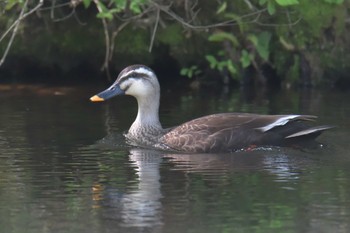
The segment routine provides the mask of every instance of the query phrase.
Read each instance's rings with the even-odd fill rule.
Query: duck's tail
[[[285,138],[288,139],[304,137],[309,138],[315,138],[320,135],[323,131],[334,128],[335,126],[328,125],[324,125],[322,126],[317,126],[308,128],[297,132],[286,136]]]

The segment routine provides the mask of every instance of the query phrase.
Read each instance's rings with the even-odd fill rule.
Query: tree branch
[[[119,32],[126,27],[129,23],[129,21],[127,21],[125,22],[118,27],[117,30],[113,31],[111,39],[111,44],[110,49],[109,60],[110,62],[112,58],[115,45],[115,39]]]
[[[105,51],[105,59],[103,64],[101,68],[101,70],[105,70],[107,75],[108,81],[111,81],[111,77],[109,69],[109,65],[110,49],[110,37],[108,29],[108,27],[106,19],[102,18],[102,22],[104,30],[105,38],[105,43],[106,47]],[[99,0],[94,0],[94,2],[99,12],[103,12],[103,10],[100,6],[99,4]]]
[[[157,9],[157,15],[156,20],[152,34],[149,48],[149,52],[153,51],[152,50],[153,45],[155,37],[159,22],[160,13],[160,9]]]
[[[191,24],[180,17],[180,16],[169,10],[169,7],[162,6],[157,3],[153,1],[151,3],[157,8],[171,17],[180,23],[185,27],[196,30],[202,30],[219,27],[222,26],[230,26],[238,24],[237,20],[234,19],[212,24],[206,25],[195,25]],[[241,16],[241,20],[242,19],[258,15],[266,11],[266,9],[261,9],[245,15]],[[190,20],[193,21],[193,20],[194,19]]]
[[[0,39],[0,43],[2,41],[13,28],[16,27],[19,22],[36,11],[37,10],[43,5],[43,1],[45,0],[39,0],[39,1],[38,5],[28,12],[24,14],[20,15],[20,16],[8,29],[2,36]],[[26,8],[24,7],[23,7],[21,12]],[[26,2],[28,2],[27,0]]]
[[[8,30],[4,33],[0,39],[0,42],[4,39],[9,32],[13,29],[12,34],[9,41],[4,53],[0,61],[0,67],[4,62],[6,58],[11,47],[18,29],[20,22],[26,17],[33,13],[42,6],[43,2],[43,0],[40,0],[36,7],[33,8],[33,9],[26,13],[24,13],[28,3],[28,0],[26,0],[23,6],[18,19],[10,26]]]

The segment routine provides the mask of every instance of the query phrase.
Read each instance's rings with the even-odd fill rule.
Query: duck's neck
[[[162,127],[159,120],[159,94],[154,94],[157,96],[153,96],[149,98],[137,98],[138,106],[138,111],[137,116],[135,120],[129,130],[129,133],[136,134],[140,133],[140,132],[152,134],[155,134],[160,133],[156,131],[161,131]]]

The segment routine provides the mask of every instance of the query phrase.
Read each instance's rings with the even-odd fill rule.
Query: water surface
[[[172,126],[193,118],[211,113],[236,111],[273,114],[294,113],[319,115],[319,123],[337,125],[336,129],[325,133],[318,139],[323,145],[314,149],[300,150],[285,148],[264,148],[253,151],[241,151],[230,154],[176,154],[131,147],[124,144],[122,134],[131,125],[136,113],[136,101],[128,97],[116,98],[106,103],[89,103],[88,98],[102,89],[93,88],[31,88],[27,90],[8,90],[1,93],[0,102],[0,232],[85,232],[240,232],[350,232],[350,147],[348,139],[350,135],[350,93],[340,93],[329,91],[289,91],[271,94],[261,93],[248,95],[238,90],[223,91],[183,91],[163,89],[160,114],[164,127]]]

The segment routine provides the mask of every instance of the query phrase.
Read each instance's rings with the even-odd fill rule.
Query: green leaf
[[[217,64],[217,60],[214,56],[210,55],[206,55],[205,57],[208,62],[209,62],[211,70],[212,69],[213,69],[215,68]]]
[[[217,63],[217,68],[219,71],[223,71],[224,69],[227,65],[227,61],[222,61]]]
[[[112,14],[121,12],[123,10],[119,8],[114,8],[109,10],[108,9],[108,13]]]
[[[107,7],[100,1],[97,1],[97,4],[99,8],[100,8],[103,13],[105,13],[109,11]]]
[[[113,14],[109,12],[101,12],[97,14],[97,18],[106,18],[110,20],[114,19],[113,18]]]
[[[277,3],[278,4],[281,6],[286,6],[295,5],[299,4],[299,0],[275,0]]]
[[[200,74],[201,73],[201,69],[200,71],[198,67],[199,66],[193,65],[192,66],[187,68],[185,67],[180,70],[180,74],[184,76],[187,76],[188,78],[192,78],[192,77]]]
[[[266,31],[262,32],[258,35],[256,35],[252,34],[248,35],[248,40],[250,40],[252,42],[256,49],[259,55],[263,60],[267,61],[269,57],[270,52],[269,48],[269,44],[272,36],[270,32]]]
[[[226,1],[222,3],[219,7],[216,13],[217,14],[219,14],[225,11],[227,7],[227,5]]]
[[[263,60],[267,61],[269,57],[270,52],[269,48],[269,44],[272,36],[270,32],[265,31],[265,32],[260,33],[258,36],[258,43],[256,47],[257,50],[259,55]]]
[[[243,68],[247,68],[251,63],[251,57],[249,53],[245,50],[242,50],[242,52],[240,60]]]
[[[268,0],[259,0],[259,4],[260,6],[264,5],[267,1]]]
[[[125,9],[127,2],[127,0],[111,0],[111,2],[113,2],[116,7],[121,9]],[[130,5],[134,3],[136,1],[134,0],[130,3]]]
[[[238,46],[239,44],[238,40],[237,39],[233,34],[225,32],[218,32],[220,33],[216,33],[209,36],[208,40],[212,42],[221,42],[227,40],[231,41],[234,46]]]
[[[271,15],[275,14],[276,10],[275,2],[271,0],[269,0],[267,6],[268,13]]]
[[[92,1],[93,0],[83,0],[83,4],[85,8],[88,8],[90,5]]]
[[[130,6],[130,10],[135,14],[140,14],[141,12],[140,2],[136,1],[131,1]]]
[[[112,20],[113,18],[113,14],[116,13],[121,12],[123,9],[117,6],[115,8],[109,9],[100,1],[98,1],[97,4],[99,8],[100,12],[97,14],[97,18],[108,18],[106,19]]]
[[[258,37],[256,35],[252,34],[251,34],[249,35],[248,36],[248,40],[252,42],[255,47],[258,46]]]
[[[235,74],[237,74],[237,69],[231,60],[228,60],[227,64],[227,68],[230,73],[234,75]]]
[[[182,68],[180,71],[180,75],[185,76],[186,76],[188,72],[188,68]]]

